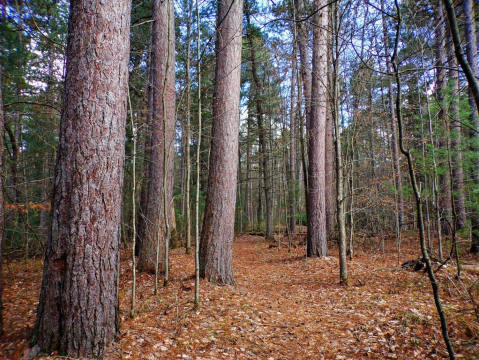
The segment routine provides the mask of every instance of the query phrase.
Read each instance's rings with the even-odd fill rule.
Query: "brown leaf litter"
[[[170,286],[160,289],[157,296],[153,295],[154,275],[137,272],[137,312],[134,320],[129,317],[132,281],[130,251],[122,253],[120,284],[121,334],[105,355],[106,359],[365,359],[443,359],[447,356],[429,282],[425,273],[402,270],[398,264],[419,256],[419,246],[416,239],[410,239],[403,243],[400,258],[395,251],[394,238],[386,239],[385,255],[381,250],[381,239],[372,239],[359,250],[353,261],[348,261],[350,286],[339,285],[339,267],[336,248],[325,258],[304,258],[304,246],[295,247],[289,253],[283,240],[281,251],[272,247],[259,236],[243,235],[234,241],[234,273],[237,286],[221,286],[200,280],[200,309],[193,310],[194,290],[194,255],[184,255],[184,249],[171,250]],[[5,334],[0,340],[0,359],[20,359],[27,354],[29,336],[35,320],[35,314],[41,282],[42,263],[38,261],[23,262],[10,260],[4,267],[4,318]],[[437,273],[451,336],[458,358],[479,359],[479,324],[467,291],[478,278],[475,274],[463,273],[460,283],[455,277],[455,268],[449,263]]]

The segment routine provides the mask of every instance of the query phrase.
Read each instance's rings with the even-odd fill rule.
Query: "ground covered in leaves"
[[[340,285],[337,252],[333,244],[330,257],[305,259],[305,245],[292,248],[290,253],[284,241],[279,251],[260,236],[242,235],[234,241],[234,271],[236,286],[221,286],[202,281],[200,293],[201,302],[199,310],[193,310],[194,290],[194,272],[193,255],[184,255],[184,249],[171,250],[170,286],[161,288],[158,295],[153,295],[154,275],[137,273],[137,314],[133,320],[129,316],[132,281],[130,251],[122,253],[120,300],[122,325],[120,338],[107,350],[106,359],[373,359],[439,359],[447,357],[429,281],[425,273],[402,269],[398,264],[419,257],[419,246],[415,238],[406,239],[398,256],[394,239],[365,239],[352,261],[348,262],[350,286]],[[33,326],[41,281],[42,262],[38,261],[23,262],[8,259],[4,265],[4,321],[6,334],[0,341],[0,359],[18,359],[23,357],[27,348],[29,335]],[[472,289],[473,301],[467,292],[477,280],[477,275],[463,273],[459,282],[455,277],[456,271],[452,264],[447,264],[437,274],[452,339],[458,358],[479,359],[479,325],[473,302],[478,291]],[[470,263],[477,263],[477,259],[467,258]],[[301,243],[302,237],[296,237],[295,242]]]

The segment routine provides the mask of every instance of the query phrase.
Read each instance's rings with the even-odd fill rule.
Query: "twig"
[[[451,259],[450,255],[434,272],[435,273],[436,273]]]
[[[413,336],[421,340],[427,344],[428,345],[430,345],[430,342],[429,342],[423,338],[417,335],[413,334],[410,334]]]
[[[468,291],[470,298],[471,301],[473,305],[474,311],[476,315],[476,319],[479,323],[479,308],[473,296],[472,291],[473,287],[477,284],[478,284],[478,281],[476,281],[476,282],[472,284]]]
[[[447,275],[445,275],[448,280],[453,284],[457,291],[458,291],[459,295],[461,295],[461,292],[460,291],[452,279]]]

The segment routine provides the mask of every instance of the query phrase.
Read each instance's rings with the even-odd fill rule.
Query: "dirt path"
[[[415,273],[398,269],[393,242],[388,257],[368,250],[369,256],[362,252],[349,265],[350,286],[339,285],[337,256],[335,252],[328,258],[304,259],[304,246],[297,247],[290,253],[285,250],[270,249],[261,237],[244,235],[234,241],[234,272],[237,286],[220,286],[201,281],[201,305],[199,311],[193,311],[194,282],[193,257],[184,255],[184,249],[173,249],[171,259],[171,284],[167,289],[161,288],[158,296],[153,295],[154,277],[147,274],[138,274],[137,306],[138,312],[134,320],[129,318],[128,313],[131,291],[130,259],[123,259],[120,291],[122,324],[121,336],[105,355],[107,359],[320,359],[425,359],[444,358],[446,354],[428,282],[423,273]],[[35,291],[28,293],[27,299],[16,297],[12,287],[7,290],[6,308],[25,313],[9,317],[7,324],[15,335],[5,337],[0,344],[0,358],[18,358],[26,345],[27,334],[33,323],[41,264],[13,264],[16,270],[23,269],[24,280],[17,287],[31,286]],[[451,283],[452,269],[447,269],[439,276],[445,290],[442,295],[451,328],[451,335],[459,355],[469,359],[479,358],[478,336],[479,330],[470,305]],[[417,250],[405,250],[401,260],[408,260],[418,255]],[[464,281],[472,282],[474,278],[468,275]]]

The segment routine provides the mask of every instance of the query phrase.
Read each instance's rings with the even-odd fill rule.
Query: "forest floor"
[[[160,289],[157,296],[153,295],[154,276],[142,272],[137,275],[137,314],[133,320],[129,316],[132,281],[130,251],[122,253],[120,285],[120,302],[122,325],[120,338],[107,351],[105,359],[379,359],[439,359],[447,357],[430,285],[425,273],[402,269],[398,264],[420,257],[419,245],[416,238],[405,239],[399,258],[393,238],[384,238],[385,252],[379,238],[364,238],[353,260],[348,262],[350,286],[340,285],[336,246],[332,246],[331,257],[304,259],[304,246],[296,246],[289,253],[285,241],[279,251],[259,236],[243,235],[234,240],[234,274],[237,286],[220,286],[200,280],[200,310],[193,310],[194,290],[194,274],[193,255],[185,255],[182,248],[171,251],[170,286]],[[24,355],[34,321],[41,281],[42,261],[8,261],[4,266],[4,320],[6,335],[0,339],[0,359],[19,359]],[[458,358],[479,359],[479,322],[467,291],[479,276],[463,272],[460,282],[455,279],[455,267],[448,262],[437,274],[452,341]],[[477,264],[477,260],[466,256],[465,261]],[[479,303],[479,289],[474,297]],[[296,242],[304,240],[298,236]]]

